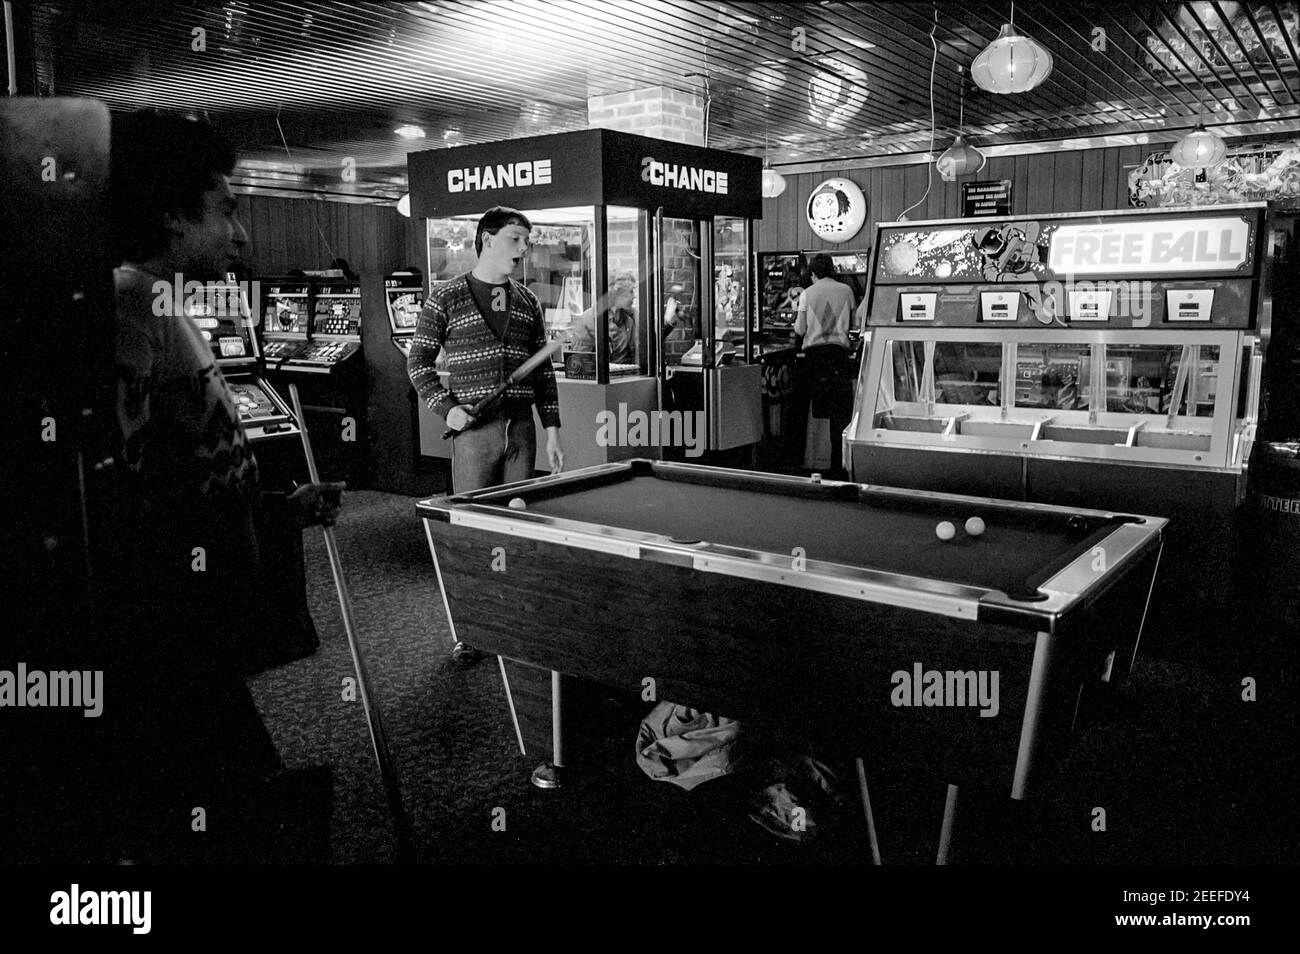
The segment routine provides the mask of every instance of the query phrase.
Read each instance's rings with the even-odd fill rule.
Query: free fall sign
[[[1122,222],[1062,226],[1050,237],[1049,266],[1057,276],[1068,275],[1235,271],[1247,261],[1249,253],[1250,227],[1246,220],[1236,217],[1220,217],[1147,222]]]

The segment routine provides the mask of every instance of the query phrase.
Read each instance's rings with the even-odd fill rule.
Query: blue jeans
[[[452,438],[452,480],[454,493],[464,493],[490,486],[527,479],[533,477],[536,454],[536,434],[531,416],[510,420],[504,416],[480,423]]]

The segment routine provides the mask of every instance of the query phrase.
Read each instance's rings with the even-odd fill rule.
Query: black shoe
[[[461,668],[470,668],[487,658],[489,654],[483,651],[462,642],[457,642],[451,652],[451,658],[454,664]]]

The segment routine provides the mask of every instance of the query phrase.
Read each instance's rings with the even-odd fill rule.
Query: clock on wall
[[[807,202],[806,215],[811,228],[822,239],[833,242],[844,242],[854,237],[866,222],[867,203],[862,191],[855,182],[843,178],[830,178],[812,190]]]

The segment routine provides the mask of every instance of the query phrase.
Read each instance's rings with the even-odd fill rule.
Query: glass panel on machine
[[[714,221],[714,286],[715,352],[717,364],[746,363],[748,356],[744,353],[745,327],[747,311],[748,271],[748,252],[745,219],[737,217],[716,217]]]
[[[1016,358],[1015,404],[1019,408],[1027,408],[1064,411],[1089,409],[1089,393],[1091,346],[1087,344],[1042,344],[1018,343]]]
[[[1217,393],[1220,351],[1217,345],[1134,345],[1112,344],[1106,348],[1106,406],[1107,411],[1141,414],[1172,414],[1182,417],[1212,417]],[[1185,363],[1187,370],[1179,379]]]
[[[943,341],[935,343],[934,374],[937,403],[991,406],[999,406],[1002,348],[997,342],[954,342]]]
[[[882,376],[873,426],[897,430],[921,431],[939,433],[945,425],[945,419],[934,415],[934,386],[933,379],[927,368],[927,342],[890,340],[884,345],[888,350],[887,367],[892,368],[892,373]]]

